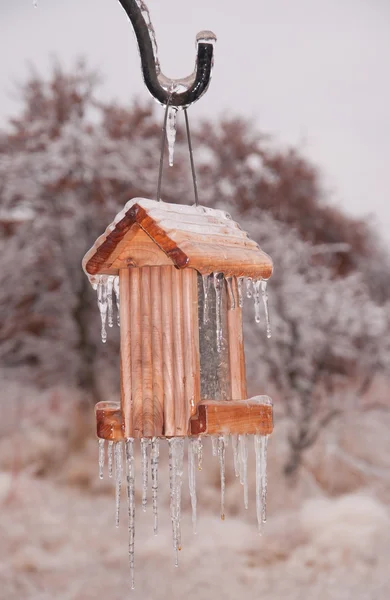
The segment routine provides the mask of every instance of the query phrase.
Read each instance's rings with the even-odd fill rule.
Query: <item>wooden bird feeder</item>
[[[176,205],[138,198],[130,201],[84,257],[83,267],[93,286],[111,285],[110,293],[119,276],[121,403],[106,402],[96,405],[98,438],[116,442],[123,439],[238,434],[270,434],[272,430],[272,404],[247,397],[242,319],[243,277],[254,282],[268,280],[272,272],[272,261],[224,211],[201,207]],[[106,310],[108,301],[103,294],[99,304]]]

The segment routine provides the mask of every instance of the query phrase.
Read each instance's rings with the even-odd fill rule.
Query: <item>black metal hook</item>
[[[140,53],[144,81],[151,95],[162,105],[167,105],[168,101],[170,106],[177,107],[187,107],[197,101],[206,91],[210,82],[213,63],[214,45],[216,38],[215,34],[209,31],[200,32],[197,36],[197,57],[195,70],[193,74],[185,79],[173,80],[164,76],[161,72],[157,57],[154,50],[150,32],[154,33],[151,23],[145,20],[143,13],[149,16],[148,11],[142,0],[119,0],[131,22],[136,36]]]

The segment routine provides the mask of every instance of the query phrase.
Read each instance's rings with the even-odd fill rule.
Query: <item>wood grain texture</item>
[[[199,404],[196,416],[191,419],[190,426],[191,435],[198,435],[205,434],[209,435],[226,434],[256,434],[267,435],[272,433],[273,429],[273,414],[272,405],[268,404],[263,404],[249,400],[235,401],[203,401]]]
[[[154,436],[159,436],[163,435],[164,416],[164,394],[163,371],[163,341],[162,318],[162,298],[161,275],[161,269],[157,267],[151,267],[151,302],[152,324],[152,342],[153,376],[153,408]]]
[[[185,398],[185,383],[184,360],[184,338],[183,315],[183,275],[182,271],[176,269],[172,269],[172,305],[173,327],[173,375],[174,391],[175,413],[175,435],[179,436],[186,435],[188,427],[187,408]]]
[[[141,321],[140,317],[141,313],[140,284],[140,269],[133,268],[129,269],[130,281],[130,298],[129,302],[131,329],[131,378],[132,400],[132,429],[129,433],[126,429],[126,437],[133,437],[138,438],[143,436],[143,396],[142,373],[142,340]]]
[[[97,437],[103,439],[111,441],[119,441],[124,439],[124,426],[122,416],[121,407],[119,403],[107,401],[108,402],[100,402],[95,406],[96,424]]]
[[[128,269],[122,269],[119,271],[120,293],[120,359],[121,381],[121,401],[122,413],[124,421],[124,429],[126,437],[131,437],[132,433],[132,376],[131,353],[131,329],[130,306],[130,274]]]
[[[184,350],[183,354],[184,364],[184,375],[185,379],[184,387],[186,410],[186,421],[195,414],[197,406],[200,400],[200,368],[199,345],[199,333],[197,323],[198,308],[197,289],[197,272],[192,269],[185,269],[182,273],[183,307],[182,310],[184,342]],[[195,297],[194,290],[197,292]]]
[[[163,379],[164,401],[164,435],[170,437],[175,435],[175,412],[174,379],[173,338],[173,315],[172,292],[172,267],[161,267],[161,295],[162,317],[163,364]]]
[[[140,269],[140,289],[141,311],[140,315],[141,323],[142,364],[142,402],[143,412],[142,435],[146,437],[152,437],[154,434],[154,419],[153,396],[153,374],[152,351],[152,317],[151,294],[151,280],[150,267],[144,267]]]
[[[234,400],[241,400],[247,398],[246,373],[242,321],[242,310],[238,305],[238,297],[237,280],[233,277],[232,285],[234,294],[236,301],[236,307],[232,310],[227,310],[228,332],[229,357],[231,380],[231,398]]]

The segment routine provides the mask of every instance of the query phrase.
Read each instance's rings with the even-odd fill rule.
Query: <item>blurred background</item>
[[[390,5],[384,0],[311,1],[263,0],[257,2],[150,0],[148,4],[157,35],[163,71],[173,77],[185,76],[193,69],[195,33],[210,28],[218,37],[213,78],[209,91],[190,111],[201,204],[226,209],[274,259],[275,271],[269,286],[272,338],[266,340],[264,324],[254,327],[252,302],[247,301],[245,329],[249,394],[269,394],[275,402],[275,431],[269,444],[269,520],[263,536],[257,536],[254,496],[254,459],[250,458],[250,506],[244,510],[240,483],[235,479],[229,447],[225,523],[219,520],[219,466],[206,443],[202,472],[198,476],[199,532],[192,536],[187,488],[183,492],[183,546],[180,569],[174,569],[171,549],[166,457],[162,454],[161,535],[153,537],[151,512],[137,514],[136,598],[235,598],[246,594],[267,599],[388,599],[390,594],[390,435],[389,365],[390,361],[390,263],[388,158],[390,154],[390,87],[387,74],[390,57]],[[163,110],[150,99],[142,81],[137,46],[125,14],[116,0],[37,0],[0,0],[0,239],[2,262],[0,273],[0,598],[6,600],[88,600],[106,594],[115,600],[131,595],[128,575],[125,509],[120,530],[114,527],[114,491],[111,481],[98,479],[93,405],[99,400],[119,398],[118,331],[110,330],[107,344],[101,344],[97,299],[81,269],[81,258],[130,197],[155,197]],[[164,171],[162,197],[168,202],[194,202],[183,120],[180,115],[174,166]]]

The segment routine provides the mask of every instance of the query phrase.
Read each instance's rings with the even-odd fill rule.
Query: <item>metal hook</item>
[[[172,80],[164,76],[161,71],[157,55],[157,46],[155,40],[154,30],[150,20],[149,12],[143,0],[119,0],[131,22],[136,36],[140,53],[144,81],[151,95],[161,104],[166,106],[168,104],[174,107],[187,107],[197,101],[207,90],[210,82],[213,63],[214,45],[216,38],[215,33],[208,31],[199,32],[196,38],[197,44],[197,57],[195,70],[191,76],[183,79]]]

